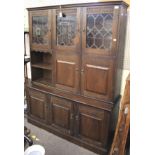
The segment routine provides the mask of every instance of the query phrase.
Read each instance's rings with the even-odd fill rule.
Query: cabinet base
[[[108,153],[107,149],[95,146],[96,145],[92,145],[81,140],[77,138],[70,135],[67,135],[62,133],[58,130],[57,130],[52,127],[38,121],[33,119],[32,118],[28,116],[28,122],[33,124],[52,133],[67,140],[71,142],[87,149],[94,152],[99,154],[102,155],[108,155]]]

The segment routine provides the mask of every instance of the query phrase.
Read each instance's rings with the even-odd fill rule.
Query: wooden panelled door
[[[51,48],[51,11],[49,10],[40,10],[35,11],[30,11],[29,14],[29,20],[30,26],[29,30],[30,34],[30,44],[31,50],[41,51],[48,52]]]
[[[29,105],[28,103],[29,108],[28,106],[29,115],[33,118],[42,122],[45,123],[47,122],[47,108],[46,95],[38,91],[30,89],[28,95],[28,99]]]
[[[59,9],[55,10],[53,10],[53,14],[55,14],[55,18],[53,18],[54,35],[53,40],[52,38],[53,42],[54,51],[53,51],[55,59],[54,68],[54,79],[55,87],[61,89],[76,93],[79,91],[79,78],[80,50],[80,31],[79,33],[80,25],[80,10],[77,8],[72,8],[68,9],[62,9],[63,14],[64,12],[64,17],[59,17]]]
[[[49,119],[50,124],[57,129],[58,129],[63,133],[68,134],[72,134],[73,132],[73,118],[74,120],[73,113],[73,103],[67,100],[60,98],[56,97],[52,97],[51,100],[50,104]]]
[[[113,92],[113,73],[115,50],[116,46],[117,30],[118,11],[119,7],[118,8],[113,6],[100,6],[96,7],[93,7],[83,8],[83,21],[82,44],[82,55],[81,84],[81,90],[83,95],[105,100],[112,100]]]
[[[78,111],[76,117],[75,116],[76,121],[77,129],[78,130],[76,135],[81,139],[84,141],[85,141],[98,146],[102,146],[104,147],[106,143],[107,139],[107,133],[109,125],[108,126],[109,117],[110,119],[108,112],[104,111],[103,110],[91,107],[82,105],[79,105],[78,107]]]

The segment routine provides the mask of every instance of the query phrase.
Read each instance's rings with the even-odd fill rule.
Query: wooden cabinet
[[[127,11],[127,3],[120,1],[116,1],[114,2],[104,2],[80,4],[68,5],[62,5],[61,11],[63,12],[63,17],[59,17],[60,10],[59,6],[52,6],[33,8],[29,8],[30,40],[31,68],[32,79],[28,86],[28,93],[29,99],[28,104],[29,110],[28,119],[35,124],[40,126],[58,135],[98,153],[103,154],[107,154],[107,148],[110,120],[112,110],[115,99],[120,95],[119,80],[120,82],[119,70],[121,67],[119,62],[123,54]]]

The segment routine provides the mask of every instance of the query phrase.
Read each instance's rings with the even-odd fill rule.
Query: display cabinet
[[[124,47],[126,27],[127,11],[128,5],[122,1],[116,1],[112,2],[108,2],[88,3],[78,4],[62,5],[60,11],[60,6],[52,6],[32,8],[28,8],[29,14],[30,47],[31,55],[31,71],[32,77],[31,82],[27,85],[28,105],[29,112],[28,115],[28,121],[70,141],[89,149],[100,154],[107,154],[108,150],[109,134],[111,119],[110,119],[115,100],[120,96],[120,80],[118,74],[120,58],[124,52]],[[63,17],[58,16],[61,10],[63,13]]]

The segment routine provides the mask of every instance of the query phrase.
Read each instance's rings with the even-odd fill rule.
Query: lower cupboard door
[[[80,104],[78,111],[78,113],[75,118],[76,119],[76,123],[78,131],[77,132],[77,136],[82,140],[89,143],[89,144],[93,144],[99,146],[106,146],[107,142],[107,138],[109,125],[109,121],[110,117],[109,112],[107,112],[103,110],[87,106],[81,105]]]
[[[44,123],[46,123],[47,118],[46,120],[47,111],[46,104],[44,100],[36,97],[34,96],[30,96],[29,107],[30,105],[30,110],[29,114],[31,117],[32,118],[33,118],[40,121]]]
[[[28,114],[32,119],[45,123],[47,123],[47,105],[46,94],[43,93],[39,91],[31,89],[29,89],[28,93],[27,91],[28,97]]]
[[[73,130],[73,105],[72,105],[73,103],[67,100],[56,97],[54,97],[51,99],[50,108],[50,124],[56,129],[60,132],[64,133],[65,134],[71,134],[72,136]]]

